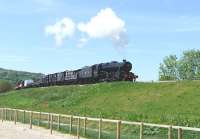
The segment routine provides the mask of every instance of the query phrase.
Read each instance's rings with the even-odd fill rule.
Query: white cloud
[[[64,39],[71,37],[72,37],[75,31],[75,23],[69,18],[66,17],[64,18],[53,25],[50,25],[46,26],[45,31],[47,35],[53,35],[57,45],[61,45],[63,43]]]
[[[89,22],[85,23],[82,22],[78,24],[77,29],[78,27],[79,31],[86,33],[90,39],[95,38],[107,38],[113,41],[114,45],[116,45],[122,47],[127,45],[128,41],[126,33],[125,23],[121,18],[116,15],[114,11],[110,8],[105,8],[107,9],[102,9],[97,15],[91,18]]]

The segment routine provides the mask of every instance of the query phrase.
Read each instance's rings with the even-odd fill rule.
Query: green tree
[[[179,70],[180,78],[182,79],[193,80],[200,79],[200,50],[189,50],[191,51],[186,51],[183,53],[183,57],[180,59],[179,66]]]
[[[175,80],[179,79],[178,70],[178,63],[176,55],[171,55],[166,57],[165,57],[162,64],[160,64],[159,76],[159,80]]]
[[[171,55],[167,57],[164,58],[163,63],[160,64],[159,73],[159,80],[179,80],[177,79],[184,80],[195,80],[200,79],[200,50],[191,50],[183,52],[183,56],[182,56],[179,61],[176,56],[177,55]]]

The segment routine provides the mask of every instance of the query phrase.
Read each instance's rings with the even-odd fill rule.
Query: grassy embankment
[[[57,86],[45,88],[37,88],[14,91],[0,95],[0,107],[7,107],[50,112],[70,114],[76,115],[107,118],[149,122],[166,124],[170,124],[200,127],[200,81],[184,81],[186,82],[166,83],[131,83],[123,82],[107,83],[103,83],[91,85],[85,85],[81,86],[77,85],[69,86]]]

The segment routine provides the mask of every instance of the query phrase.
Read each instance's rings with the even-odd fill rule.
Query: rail
[[[200,128],[198,128],[179,126],[167,125],[138,122],[115,120],[100,118],[96,118],[76,116],[70,115],[51,113],[33,111],[17,109],[5,108],[0,108],[0,118],[2,121],[14,121],[14,124],[17,124],[18,121],[25,124],[29,124],[31,130],[33,127],[33,125],[42,126],[49,129],[51,134],[53,133],[53,130],[56,130],[76,135],[78,139],[82,136],[101,139],[106,138],[103,134],[106,134],[107,137],[111,139],[124,139],[129,137],[127,136],[129,129],[134,127],[133,133],[135,135],[131,135],[130,138],[149,139],[154,138],[155,133],[148,136],[148,134],[145,130],[145,128],[154,128],[161,131],[165,136],[158,135],[157,139],[162,138],[175,139],[183,139],[200,138]],[[187,136],[184,136],[184,132],[193,132],[191,138],[188,133]],[[107,130],[113,129],[112,136]],[[103,131],[103,127],[106,128]],[[126,135],[122,135],[123,132]],[[196,136],[194,138],[194,132]],[[107,125],[110,123],[112,125]],[[94,128],[96,124],[96,129]]]

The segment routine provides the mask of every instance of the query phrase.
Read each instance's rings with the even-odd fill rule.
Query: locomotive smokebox
[[[124,62],[123,66],[123,70],[128,71],[130,71],[132,68],[132,64],[129,62],[125,60],[123,60],[123,64]]]

